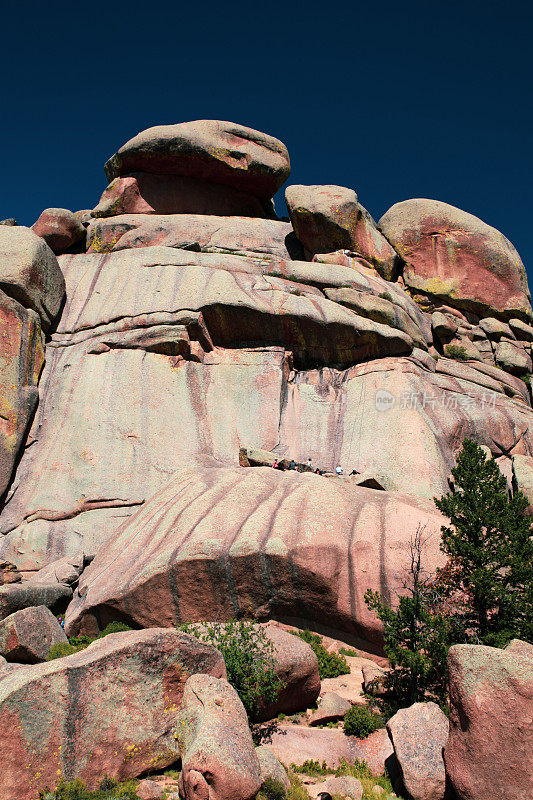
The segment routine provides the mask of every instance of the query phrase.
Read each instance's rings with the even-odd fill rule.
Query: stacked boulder
[[[110,183],[93,213],[96,218],[125,214],[209,214],[223,216],[274,217],[272,197],[290,174],[289,154],[284,144],[271,136],[234,123],[211,120],[200,120],[192,122],[154,127],[140,133],[120,148],[104,166]]]

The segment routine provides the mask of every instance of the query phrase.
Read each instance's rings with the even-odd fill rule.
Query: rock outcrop
[[[507,651],[484,646],[456,645],[449,650],[448,667],[450,694],[450,735],[445,750],[446,771],[459,800],[527,800],[533,796],[533,773],[531,757],[533,750],[533,645],[514,642]]]
[[[89,788],[97,788],[104,774],[120,779],[135,777],[150,769],[162,768],[177,761],[180,755],[177,742],[176,722],[189,676],[202,672],[212,675],[214,679],[225,677],[225,665],[218,651],[183,633],[158,629],[108,635],[77,654],[12,672],[0,682],[0,745],[2,753],[2,769],[0,773],[0,797],[12,800],[33,800],[42,789],[55,787],[60,776],[82,779]]]
[[[73,628],[96,625],[121,614],[139,624],[170,624],[179,619],[227,619],[237,607],[249,616],[295,619],[324,626],[379,650],[379,625],[361,599],[369,586],[393,596],[411,536],[420,524],[435,532],[427,567],[439,564],[438,531],[441,522],[432,499],[445,491],[461,441],[468,435],[490,450],[513,486],[528,486],[533,424],[529,385],[533,331],[524,268],[514,248],[496,231],[470,215],[435,201],[408,201],[392,208],[377,226],[352,190],[341,187],[288,187],[289,222],[276,219],[271,198],[289,176],[288,150],[275,138],[232,123],[205,120],[151,128],[124,144],[105,166],[110,185],[93,211],[61,212],[68,240],[53,241],[49,209],[35,225],[62,255],[57,257],[36,233],[14,225],[1,227],[0,309],[5,307],[0,432],[0,491],[6,492],[0,518],[0,559],[12,564],[25,579],[20,589],[0,586],[0,609],[5,616],[27,606],[67,601],[81,582],[68,616]],[[284,463],[308,464],[325,474],[343,466],[343,478],[287,474],[240,465],[239,452],[265,451]],[[171,581],[178,572],[196,590],[182,597]],[[155,525],[153,540],[144,529],[135,540],[127,538],[148,520]],[[37,383],[43,361],[44,333],[48,336],[37,411]],[[271,497],[280,497],[284,530],[273,507]],[[150,593],[156,583],[163,597],[159,608]],[[207,508],[200,495],[204,488],[214,503]]]

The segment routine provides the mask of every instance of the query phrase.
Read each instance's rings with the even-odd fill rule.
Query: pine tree
[[[445,585],[448,595],[456,600],[456,611],[460,616],[470,641],[501,646],[513,636],[532,641],[533,629],[533,546],[529,520],[525,514],[528,504],[526,497],[520,492],[509,494],[506,480],[493,457],[487,460],[481,446],[466,438],[457,459],[457,465],[452,471],[454,482],[452,491],[435,501],[437,507],[450,521],[451,525],[442,527],[442,549],[449,557],[447,568],[440,573],[440,583]]]
[[[449,646],[459,640],[454,618],[448,618],[439,611],[439,597],[435,593],[434,578],[426,573],[422,565],[423,530],[420,526],[410,543],[411,560],[398,602],[394,607],[389,606],[380,593],[367,590],[365,600],[370,609],[375,610],[384,627],[384,651],[390,663],[391,669],[385,677],[385,685],[395,704],[408,705],[425,699],[428,692],[444,701],[446,694],[446,659]]]

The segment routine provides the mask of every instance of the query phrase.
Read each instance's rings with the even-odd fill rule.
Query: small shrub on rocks
[[[365,738],[380,728],[384,727],[383,719],[380,715],[373,712],[365,706],[353,706],[346,713],[344,717],[344,732],[348,735],[353,735],[361,739]]]
[[[350,673],[350,669],[344,656],[328,652],[322,643],[321,637],[308,630],[302,630],[294,633],[310,645],[318,658],[320,679],[324,679],[337,677],[341,675]]]
[[[465,361],[469,360],[469,356],[464,346],[450,345],[445,345],[444,352],[446,357],[460,361]]]
[[[283,687],[283,683],[275,671],[273,646],[263,630],[249,621],[241,620],[234,620],[222,625],[214,623],[205,623],[201,626],[192,624],[181,626],[182,630],[193,635],[201,641],[212,645],[218,649],[224,658],[229,682],[236,690],[250,719],[254,719],[258,713],[262,702],[267,703],[275,701]]]
[[[111,622],[97,637],[89,637],[84,635],[70,638],[68,642],[57,643],[51,647],[46,660],[49,661],[71,655],[87,648],[91,643],[108,635],[113,633],[131,631],[130,627],[122,623],[116,622]]]
[[[279,781],[269,776],[265,780],[257,797],[257,800],[285,800],[287,793],[284,785]]]

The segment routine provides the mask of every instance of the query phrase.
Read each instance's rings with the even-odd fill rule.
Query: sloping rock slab
[[[408,559],[410,538],[420,523],[425,525],[428,540],[427,565],[430,570],[441,558],[438,545],[441,516],[386,492],[354,487],[310,473],[283,472],[267,468],[242,469],[237,468],[189,469],[179,473],[117,532],[81,577],[79,588],[67,614],[66,627],[70,633],[93,630],[118,616],[139,625],[172,625],[178,622],[231,619],[242,614],[257,619],[272,617],[306,627],[314,623],[379,647],[381,626],[362,598],[367,588],[378,589],[388,597],[398,588]]]
[[[217,677],[225,677],[225,665],[218,651],[181,632],[157,629],[109,635],[77,654],[13,672],[0,682],[0,746],[2,753],[2,769],[0,773],[0,796],[10,800],[33,800],[44,787],[54,788],[61,774],[68,780],[80,778],[93,790],[105,774],[118,779],[127,779],[173,763],[180,757],[175,735],[176,713],[180,709],[185,684],[189,676],[202,671]]]
[[[41,584],[33,584],[29,582],[24,583],[0,586],[0,619],[4,619],[15,612],[30,607],[45,606],[55,613],[64,612],[72,596],[72,589],[68,586],[59,583]]]

